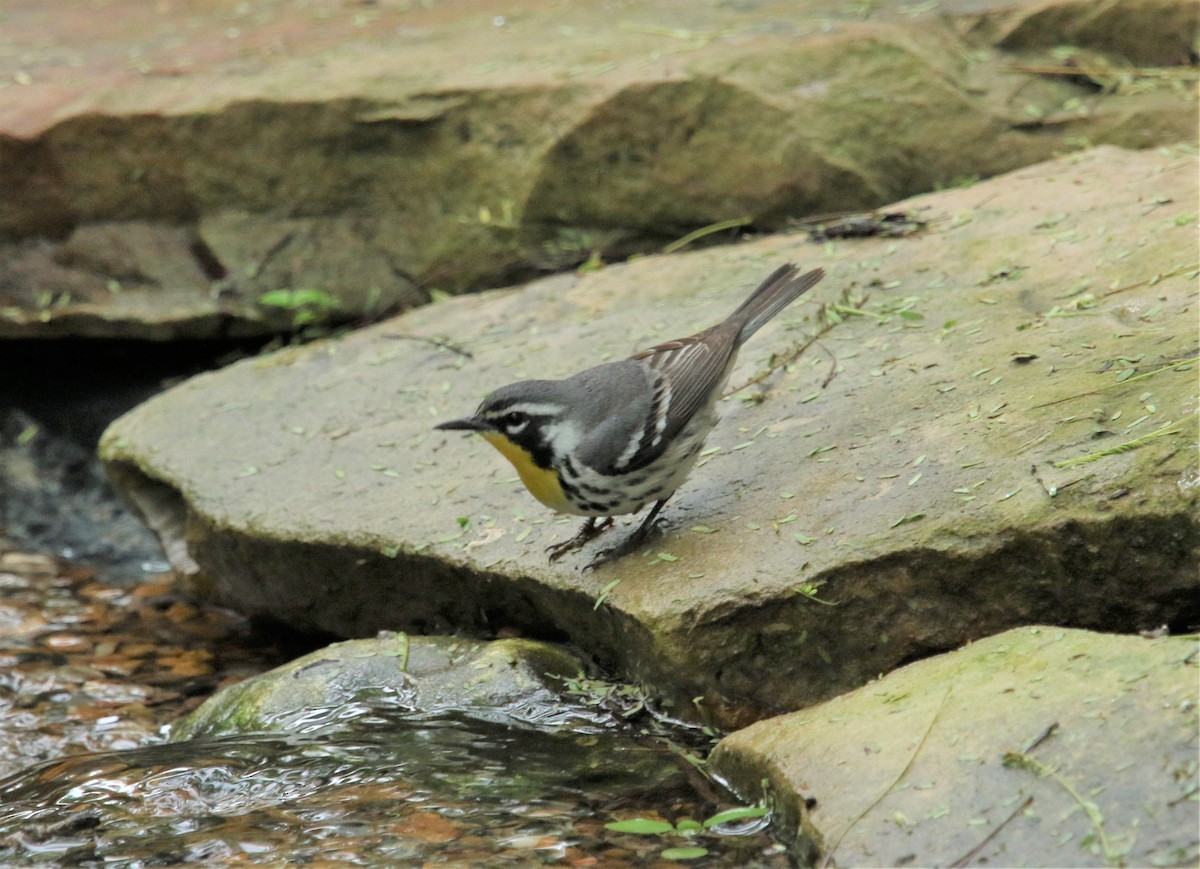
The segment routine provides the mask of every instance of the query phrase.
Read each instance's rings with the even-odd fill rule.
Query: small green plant
[[[721,811],[701,822],[688,818],[673,823],[661,819],[640,817],[605,823],[605,828],[613,832],[641,835],[678,836],[688,842],[694,842],[698,836],[713,833],[716,828],[732,823],[763,818],[769,815],[770,810],[764,806],[742,806]],[[699,844],[666,846],[659,854],[665,860],[684,861],[699,859],[709,854],[709,849]]]
[[[593,609],[598,610],[606,601],[610,594],[621,581],[621,578],[617,578],[606,584],[597,596],[594,603]]]
[[[1120,454],[1137,449],[1159,438],[1180,433],[1182,428],[1170,428],[1175,423],[1169,422],[1159,428],[1147,434],[1093,453],[1053,462],[1053,466],[1060,469],[1096,461],[1106,457]]]
[[[293,326],[298,327],[309,325],[327,320],[332,312],[340,308],[340,301],[329,293],[318,289],[279,289],[263,293],[258,300],[259,304],[266,307],[272,307],[293,311]]]
[[[739,216],[702,227],[672,242],[664,247],[662,253],[667,254],[675,252],[708,235],[749,225],[753,219],[748,216]]]
[[[794,587],[793,592],[802,596],[816,603],[828,606],[836,606],[839,602],[823,599],[817,596],[819,590],[819,586],[806,582]]]
[[[1128,848],[1117,847],[1110,839],[1106,831],[1105,820],[1098,805],[1093,801],[1087,798],[1055,768],[1042,763],[1023,752],[1009,751],[1002,756],[1002,764],[1006,767],[1026,770],[1040,777],[1052,779],[1065,791],[1085,813],[1094,831],[1095,840],[1098,841],[1106,862],[1112,865],[1124,865],[1124,859]]]
[[[547,674],[562,681],[564,694],[578,699],[582,704],[596,708],[606,710],[625,719],[631,719],[643,713],[651,701],[649,695],[644,687],[632,684],[607,682],[600,679],[590,679],[582,673],[574,677]]]

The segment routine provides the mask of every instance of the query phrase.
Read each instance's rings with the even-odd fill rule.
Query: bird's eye
[[[517,411],[513,411],[506,414],[501,421],[502,426],[506,431],[514,433],[523,429],[528,422],[528,416],[524,413]]]

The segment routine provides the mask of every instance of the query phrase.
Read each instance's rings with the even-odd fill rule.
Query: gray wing
[[[641,444],[645,422],[656,399],[655,378],[643,364],[627,359],[586,370],[568,379],[572,397],[576,402],[581,426],[574,452],[580,461],[602,474],[612,475],[628,470],[628,460]]]
[[[664,343],[635,354],[627,361],[596,367],[571,379],[588,394],[607,397],[588,409],[587,425],[579,445],[590,466],[606,474],[632,472],[655,461],[701,409],[708,406],[724,383],[739,346],[780,311],[821,280],[825,272],[819,268],[797,277],[795,265],[788,263],[777,269],[723,322],[697,334]]]
[[[722,387],[736,349],[732,339],[714,333],[722,329],[722,325],[690,337],[667,342],[636,354],[632,359],[644,365],[650,373],[654,388],[652,405],[637,448],[617,463],[620,470],[631,471],[653,462],[698,412],[712,401],[714,392]]]

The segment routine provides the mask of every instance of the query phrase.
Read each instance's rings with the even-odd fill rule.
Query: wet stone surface
[[[52,429],[41,419],[22,409],[21,396],[12,393],[7,383],[0,387],[0,532],[20,549],[56,553],[64,558],[96,565],[98,577],[124,585],[150,574],[169,569],[158,541],[112,490],[95,455],[96,431],[82,431],[77,438]],[[61,381],[51,374],[39,377],[28,389],[56,395],[69,409],[61,414],[82,428],[88,426],[88,412],[77,402],[63,400]],[[8,366],[31,364],[29,359],[19,359],[0,343],[0,371]]]

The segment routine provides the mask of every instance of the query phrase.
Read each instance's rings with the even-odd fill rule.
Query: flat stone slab
[[[113,477],[162,537],[175,564],[240,609],[343,635],[370,635],[381,629],[491,633],[503,627],[573,643],[672,701],[678,714],[732,725],[799,708],[850,690],[905,662],[1016,626],[1039,622],[1117,631],[1200,623],[1196,349],[1195,157],[1189,150],[1134,152],[1105,147],[893,206],[930,224],[918,235],[811,243],[803,235],[771,237],[730,248],[652,258],[430,306],[338,340],[291,348],[189,380],[114,422],[100,445]],[[525,376],[556,377],[710,325],[728,313],[760,279],[786,260],[829,271],[825,281],[745,346],[731,382],[741,385],[820,331],[820,343],[725,404],[705,460],[663,512],[664,530],[646,549],[593,572],[580,572],[589,550],[548,566],[543,549],[573,533],[576,518],[557,520],[521,488],[511,467],[481,440],[431,430],[434,423],[469,413],[488,390]]]
[[[1198,13],[1190,0],[1120,0],[1096,11],[1090,2],[948,2],[933,6],[761,0],[752,4],[666,0],[634,8],[528,0],[516,11],[481,2],[444,3],[236,0],[160,3],[120,0],[62,10],[41,0],[6,0],[0,47],[0,337],[238,338],[369,319],[428,301],[437,289],[456,293],[571,268],[598,253],[611,260],[653,250],[699,227],[723,221],[774,231],[800,215],[873,207],[914,193],[1035,163],[1085,142],[1145,147],[1193,139],[1197,104],[1187,62]],[[1143,74],[1131,65],[1176,67]]]
[[[711,767],[750,799],[761,799],[764,780],[774,800],[776,830],[810,854],[815,842],[823,866],[1187,866],[1200,859],[1197,817],[1198,648],[1194,637],[1149,639],[1029,626],[984,639],[956,652],[912,664],[855,691],[804,711],[763,721],[725,738],[710,757]]]

